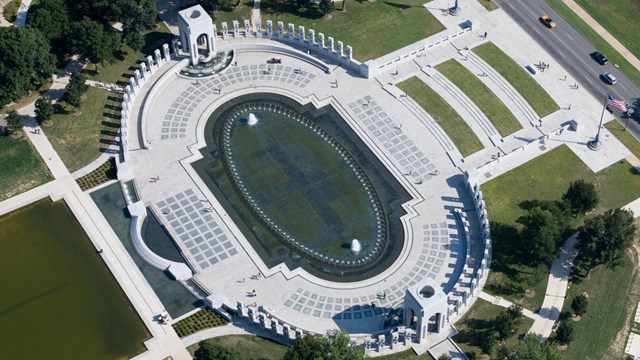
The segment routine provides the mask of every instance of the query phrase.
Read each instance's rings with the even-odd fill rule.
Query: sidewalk
[[[630,63],[638,70],[640,71],[640,60],[633,54],[621,43],[592,17],[573,0],[563,0],[565,4],[572,10],[595,31],[604,39]]]

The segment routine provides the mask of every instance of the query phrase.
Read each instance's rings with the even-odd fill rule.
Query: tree
[[[12,133],[19,131],[23,127],[22,122],[22,117],[17,111],[13,110],[7,113],[7,117],[6,118],[9,129]]]
[[[48,41],[37,29],[29,27],[0,27],[0,107],[24,96],[49,79],[55,70],[55,57],[51,53]]]
[[[120,49],[120,36],[116,34],[111,30],[107,30],[103,25],[85,16],[81,21],[75,22],[71,25],[71,30],[73,34],[72,43],[73,51],[79,54],[85,59],[96,65],[96,72],[98,68],[98,63],[114,59],[114,52]]]
[[[451,356],[449,354],[445,353],[441,355],[440,355],[437,360],[452,360]]]
[[[79,108],[82,95],[87,91],[88,85],[85,84],[86,80],[82,74],[78,73],[73,73],[70,78],[69,82],[65,88],[65,92],[63,100],[75,108]]]
[[[321,11],[324,15],[326,15],[330,13],[334,10],[334,4],[332,0],[321,0],[319,7]]]
[[[27,15],[26,24],[31,27],[38,29],[48,41],[51,46],[51,50],[59,60],[63,60],[71,48],[71,42],[69,34],[70,24],[69,14],[66,5],[65,0],[49,0],[31,3]]]
[[[610,267],[614,267],[619,264],[625,250],[629,247],[633,240],[636,230],[633,215],[631,211],[624,209],[615,209],[586,220],[580,231],[577,247],[581,258],[585,261],[590,264],[590,271],[597,265],[604,264]]]
[[[573,300],[571,306],[574,312],[577,316],[581,316],[586,313],[588,304],[588,298],[584,295],[577,295]]]
[[[47,120],[52,116],[54,112],[54,108],[52,102],[46,99],[42,98],[38,98],[35,103],[35,111],[36,119],[39,124]]]
[[[123,34],[125,42],[130,48],[136,51],[142,51],[145,44],[145,39],[140,29],[135,28],[131,27],[123,27]]]
[[[573,339],[573,324],[570,320],[565,320],[560,323],[556,331],[556,335],[555,340],[559,342],[562,346],[570,343]]]
[[[552,344],[545,341],[539,342],[533,334],[527,336],[512,346],[511,347],[504,345],[500,347],[497,353],[496,359],[503,360],[562,360],[562,356],[557,348]]]
[[[563,196],[563,201],[568,205],[571,212],[574,216],[585,213],[595,208],[598,204],[599,200],[596,188],[594,184],[585,182],[584,180],[578,180],[571,183],[567,191]]]
[[[522,307],[514,304],[505,310],[496,317],[493,322],[495,331],[498,333],[498,337],[500,340],[504,340],[511,336],[512,333],[522,320]]]
[[[350,347],[348,333],[336,331],[325,337],[317,335],[308,335],[296,340],[295,344],[284,355],[283,360],[305,360],[309,359],[320,360],[364,360],[364,350],[360,347]]]
[[[550,211],[535,207],[525,215],[518,219],[518,222],[524,225],[521,235],[524,241],[525,248],[524,249],[526,257],[531,265],[548,264],[553,260],[556,254],[557,243],[560,237],[561,229],[556,219]]]
[[[240,355],[233,349],[224,346],[216,342],[208,340],[203,340],[198,343],[198,349],[194,353],[194,360],[240,360]]]

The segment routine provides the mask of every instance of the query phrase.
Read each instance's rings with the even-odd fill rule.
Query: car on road
[[[608,72],[607,72],[600,74],[601,79],[605,82],[610,85],[613,85],[617,83],[617,80],[615,76]]]
[[[553,28],[556,27],[556,23],[550,18],[546,15],[544,15],[539,18],[539,19],[541,23],[542,23],[549,28]]]
[[[608,63],[608,59],[601,53],[597,51],[590,54],[590,56],[597,62],[601,65],[604,65]]]

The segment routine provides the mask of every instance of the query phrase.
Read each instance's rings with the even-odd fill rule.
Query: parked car
[[[552,28],[556,27],[556,23],[550,18],[546,15],[544,15],[539,18],[539,19],[543,24],[549,28]]]
[[[600,75],[600,76],[604,82],[605,82],[610,85],[613,85],[617,83],[617,78],[616,80],[615,76],[608,72],[606,72]]]
[[[597,51],[590,54],[593,59],[601,65],[604,65],[608,63],[608,59],[601,53]]]

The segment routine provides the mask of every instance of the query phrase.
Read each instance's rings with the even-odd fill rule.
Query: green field
[[[613,119],[604,125],[622,144],[630,150],[632,154],[633,154],[640,159],[640,142],[628,131],[624,131],[624,125],[620,124],[617,120]]]
[[[494,0],[478,0],[479,3],[489,11],[492,11],[498,9],[499,7],[495,2]]]
[[[565,359],[623,359],[622,349],[624,345],[619,343],[614,345],[617,335],[623,328],[626,322],[632,321],[635,308],[640,298],[638,291],[638,277],[637,264],[633,259],[638,255],[634,253],[632,256],[627,256],[619,267],[611,269],[599,265],[591,274],[589,279],[584,278],[586,270],[578,270],[579,282],[571,284],[564,305],[563,311],[571,311],[570,304],[574,297],[586,292],[588,296],[588,303],[587,312],[580,321],[574,323],[574,340],[565,352]],[[626,342],[626,336],[622,340]]]
[[[155,49],[161,49],[162,45],[166,43],[170,45],[171,40],[174,36],[162,21],[158,22],[159,28],[156,30],[150,30],[145,33],[145,44],[140,52],[132,50],[127,45],[123,44],[121,49],[122,53],[119,59],[111,63],[106,62],[98,65],[98,73],[94,64],[89,64],[84,68],[83,73],[88,79],[98,81],[117,84],[121,86],[125,86],[133,75],[135,70],[139,68],[139,64],[144,61],[147,55],[152,55]]]
[[[546,116],[560,109],[553,99],[549,95],[526,71],[523,64],[518,64],[494,44],[490,42],[471,49],[492,67],[513,86],[541,118]]]
[[[532,310],[537,310],[542,304],[547,278],[548,269],[535,269],[521,264],[512,256],[513,246],[517,246],[517,237],[515,232],[518,227],[516,220],[526,212],[522,207],[528,200],[559,200],[572,181],[582,179],[595,184],[601,200],[596,212],[601,212],[607,209],[621,207],[640,197],[640,177],[626,160],[615,163],[595,174],[566,146],[561,146],[483,185],[482,190],[484,194],[491,223],[493,242],[493,257],[491,271],[484,289],[488,292],[498,295]],[[537,293],[531,298],[524,296],[524,289],[532,289]]]
[[[120,119],[120,108],[122,100],[121,96],[101,89],[91,87],[86,93],[86,100],[81,104],[80,109],[81,114],[76,114],[72,108],[68,107],[61,114],[59,110],[51,117],[55,126],[48,128],[43,128],[54,148],[67,167],[72,172],[77,170],[88,164],[99,156],[109,145],[113,140],[119,129]]]
[[[0,195],[0,201],[4,200],[45,183],[52,179],[40,157],[29,141],[25,136],[16,140],[8,136],[6,137],[0,137],[0,154],[2,154],[2,161],[0,161]]]
[[[610,63],[618,64],[621,71],[632,81],[638,86],[640,86],[640,71],[632,65],[605,40],[568,7],[564,4],[563,0],[545,0],[560,15],[571,24],[571,26],[584,36],[593,46],[609,58]],[[621,6],[630,10],[633,6],[637,7],[639,3],[635,1],[636,6],[632,4],[635,0],[622,0],[613,2],[599,0],[588,7],[597,7],[599,11],[603,11],[608,13],[607,7],[618,8],[616,7]],[[629,31],[619,38],[616,33],[617,39],[623,43],[630,41],[633,42],[637,32]],[[636,12],[625,12],[619,13],[616,15],[626,17],[625,22],[634,21],[637,19],[637,9]],[[634,46],[627,48],[631,51],[638,46],[636,41]],[[609,31],[613,31],[609,26],[602,23]],[[595,18],[597,18],[595,13],[590,14]],[[578,3],[586,3],[583,1],[578,1]],[[599,8],[603,5],[607,5],[603,8]],[[584,61],[592,61],[590,58]],[[636,22],[635,29],[638,26]],[[636,51],[636,56],[639,56]]]
[[[317,33],[325,33],[325,39],[331,36],[337,41],[342,41],[345,46],[350,45],[353,49],[354,58],[362,62],[380,57],[384,55],[444,30],[443,26],[428,10],[423,7],[424,1],[416,0],[384,1],[346,1],[346,11],[341,11],[340,7],[331,13],[330,18],[322,16],[317,10],[310,8],[304,11],[300,11],[295,2],[284,0],[267,0],[261,2],[262,28],[266,29],[266,20],[273,20],[274,33],[277,31],[277,21],[283,21],[285,33],[289,22],[293,23],[298,31],[298,26],[303,26],[307,29],[314,29]]]
[[[503,138],[521,129],[521,125],[512,113],[496,95],[474,74],[453,58],[434,67],[445,76],[464,92],[487,117],[498,131]]]
[[[462,155],[466,157],[482,149],[483,145],[468,125],[453,108],[432,89],[417,77],[413,77],[402,82],[396,85],[421,106],[443,129],[451,139]]]
[[[218,32],[221,32],[222,28],[222,22],[227,22],[229,29],[232,29],[232,21],[236,20],[240,22],[240,27],[244,27],[244,19],[251,20],[251,10],[253,6],[253,0],[244,0],[240,2],[242,5],[235,7],[231,11],[227,11],[219,10],[215,12],[210,12],[216,26]],[[262,26],[266,30],[266,23],[264,20]]]
[[[465,353],[474,353],[479,357],[482,353],[481,347],[483,343],[492,332],[493,326],[491,322],[498,315],[506,309],[481,299],[477,299],[472,306],[461,319],[457,321],[455,325],[460,332],[452,338]],[[533,323],[533,319],[522,316],[521,324],[517,327],[513,335],[506,340],[505,344],[509,346],[515,344],[520,336],[527,333]],[[495,356],[495,352],[491,355]],[[497,346],[493,348],[496,350]]]

